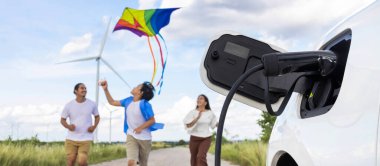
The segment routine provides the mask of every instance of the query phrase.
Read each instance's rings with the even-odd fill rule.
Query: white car
[[[289,94],[289,99],[284,110],[277,118],[269,141],[266,166],[286,166],[290,165],[311,166],[345,166],[352,165],[369,166],[380,165],[380,139],[379,135],[380,89],[380,3],[376,1],[356,14],[343,21],[328,33],[324,41],[316,41],[322,46],[308,53],[331,52],[336,56],[335,62],[326,65],[332,70],[323,74],[322,69],[323,58],[317,58],[318,62],[305,67],[298,65],[292,66],[292,61],[269,60],[265,62],[265,56],[269,54],[283,53],[284,51],[272,45],[240,35],[226,34],[219,37],[212,41],[201,65],[201,76],[203,81],[209,88],[226,95],[237,79],[251,68],[264,62],[264,68],[248,77],[239,87],[234,99],[266,112],[265,95],[266,77],[271,70],[276,70],[278,74],[270,75],[269,82],[268,102],[277,110],[279,106],[294,83],[295,87]],[[315,70],[313,74],[306,73]],[[288,56],[296,55],[296,52]]]

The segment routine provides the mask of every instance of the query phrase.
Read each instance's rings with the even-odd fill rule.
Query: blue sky
[[[95,100],[95,61],[78,62],[67,64],[55,64],[61,61],[98,55],[102,35],[105,33],[107,19],[112,18],[111,29],[115,25],[125,7],[143,9],[154,8],[183,7],[173,13],[170,24],[160,31],[167,43],[169,53],[168,64],[162,94],[152,100],[156,115],[156,120],[166,124],[165,130],[154,132],[153,140],[189,140],[181,122],[188,111],[194,108],[197,95],[203,93],[209,96],[213,111],[218,115],[224,100],[224,97],[208,89],[202,82],[199,75],[199,65],[212,37],[224,31],[234,31],[281,47],[292,51],[311,50],[316,49],[319,41],[325,32],[340,20],[370,1],[319,0],[305,1],[300,0],[270,1],[260,0],[256,1],[200,0],[153,0],[75,1],[19,0],[9,1],[1,0],[0,13],[0,94],[0,140],[5,139],[12,134],[13,138],[26,138],[37,134],[41,140],[54,141],[64,140],[66,131],[59,123],[60,114],[64,105],[75,97],[71,92],[77,81],[87,84],[89,99]],[[127,31],[118,31],[113,33],[109,31],[107,41],[102,56],[133,86],[150,79],[152,72],[152,62],[146,37],[138,37]],[[238,102],[232,102],[225,126],[227,137],[235,139],[256,139],[261,129],[255,124],[261,112]],[[120,110],[113,113],[112,124],[112,141],[126,140],[122,130],[122,108],[108,106],[101,90],[99,108],[102,119],[99,128],[99,141],[109,141],[109,110]],[[115,99],[121,99],[130,95],[129,90],[105,65],[101,64],[100,77],[108,79],[111,93]],[[153,40],[153,47],[158,51]]]

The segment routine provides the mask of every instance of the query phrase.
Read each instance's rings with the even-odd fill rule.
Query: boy
[[[127,140],[126,144],[127,148],[127,152],[128,166],[135,166],[138,161],[141,166],[147,166],[148,157],[151,150],[151,142],[152,138],[151,131],[163,128],[163,124],[155,123],[154,115],[151,104],[148,101],[154,97],[154,88],[152,84],[148,82],[145,82],[133,88],[131,92],[132,96],[129,97],[122,100],[114,100],[110,94],[106,80],[99,82],[105,93],[107,100],[110,105],[117,106],[122,106],[125,108],[124,121],[124,131],[127,135]]]

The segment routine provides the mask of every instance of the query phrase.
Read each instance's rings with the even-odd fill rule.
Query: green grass
[[[91,151],[89,157],[89,163],[91,164],[98,163],[111,160],[118,159],[126,157],[126,149],[125,144],[95,144],[91,147]]]
[[[267,145],[268,144],[257,141],[243,141],[245,142],[230,143],[226,143],[222,145],[222,147],[221,158],[228,161],[241,166],[265,166],[266,157]],[[215,144],[211,144],[213,145],[210,148],[210,152],[213,153],[215,152]]]
[[[0,142],[0,166],[37,166],[66,165],[66,157],[64,149],[64,142],[44,143],[37,140],[22,140],[20,141],[6,141]],[[222,144],[222,159],[233,162],[232,163],[242,166],[265,166],[267,144],[257,141],[243,141],[245,142],[227,143]],[[125,144],[108,144],[101,143],[97,144],[92,144],[89,157],[89,164],[93,164],[116,159],[123,158],[126,156]],[[157,149],[178,146],[178,144],[167,142],[153,142],[152,149]],[[210,149],[211,154],[216,150],[214,149],[215,145],[213,144]]]
[[[13,165],[21,166],[37,166],[66,165],[66,155],[64,149],[63,143],[47,144],[41,145],[27,144],[1,143],[0,144],[0,166],[15,166]],[[93,144],[90,151],[89,163],[92,164],[125,157],[126,153],[125,146],[120,144],[111,144],[113,145],[105,144]]]
[[[10,139],[4,141],[0,141],[0,166],[50,166],[54,165],[55,166],[66,165],[66,156],[64,146],[64,142],[50,142],[52,143],[41,142],[35,137],[30,138],[32,139],[28,139],[13,141],[9,138]],[[126,147],[124,143],[118,144],[98,143],[92,145],[90,149],[89,159],[88,160],[89,164],[93,164],[111,160],[118,159],[126,157]],[[152,149],[157,149],[171,147],[176,146],[176,143],[164,142],[152,142]]]

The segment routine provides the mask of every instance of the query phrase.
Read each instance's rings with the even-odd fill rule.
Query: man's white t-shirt
[[[148,129],[150,128],[143,129],[141,133],[138,134],[134,132],[134,130],[146,122],[141,112],[140,105],[140,101],[134,102],[133,100],[128,106],[126,111],[127,115],[127,122],[128,128],[127,133],[137,139],[142,140],[151,140],[152,138],[151,131]]]
[[[203,112],[202,112],[201,116],[197,122],[191,127],[190,128],[186,127],[186,124],[188,124],[192,122],[198,116],[199,112],[197,109],[190,111],[186,116],[183,121],[186,129],[189,134],[194,136],[201,137],[205,138],[206,137],[212,136],[212,131],[211,133],[210,128],[213,129],[217,126],[218,123],[215,115],[211,110],[207,110]]]
[[[88,141],[93,140],[93,133],[88,132],[88,128],[92,126],[92,115],[96,116],[99,115],[96,103],[88,99],[86,99],[83,103],[79,103],[74,99],[65,105],[64,109],[62,113],[61,117],[67,119],[67,117],[70,121],[69,125],[70,124],[74,124],[75,126],[75,130],[73,131],[68,130],[68,134],[66,138],[67,139],[75,141]]]

